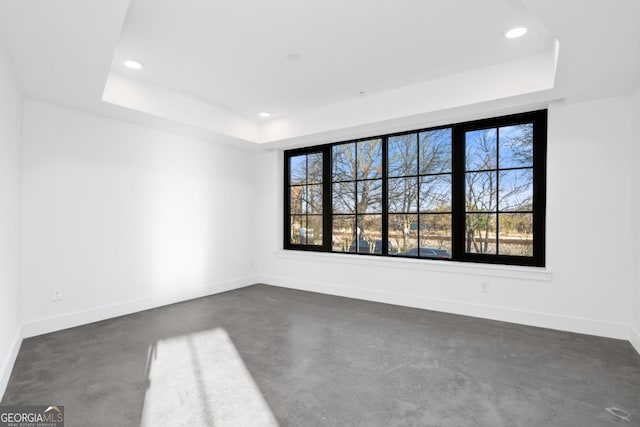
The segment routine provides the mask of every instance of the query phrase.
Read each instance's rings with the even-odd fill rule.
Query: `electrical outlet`
[[[480,288],[481,292],[488,293],[490,289],[488,281],[482,281],[480,285]]]
[[[53,302],[57,302],[62,301],[63,297],[62,291],[58,290],[54,290],[52,293],[52,297],[51,298]]]

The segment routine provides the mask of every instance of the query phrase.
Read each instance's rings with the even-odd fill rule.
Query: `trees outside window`
[[[324,160],[321,152],[317,153],[308,153],[290,156],[288,162],[289,180],[288,184],[289,210],[288,218],[290,231],[289,236],[289,244],[300,245],[322,246],[323,238],[323,218],[324,214],[323,203],[323,164]]]
[[[465,132],[465,251],[469,253],[490,254],[503,254],[517,256],[533,256],[533,186],[534,182],[533,141],[533,123],[525,123],[509,126],[488,128]]]
[[[398,248],[397,255],[416,256],[432,255],[431,248],[436,247],[446,252],[445,257],[449,257],[451,250],[451,197],[452,193],[451,164],[451,128],[444,128],[389,137],[387,149],[388,161],[388,199],[389,227],[388,237]]]
[[[344,252],[371,253],[374,249],[375,241],[381,239],[382,231],[382,178],[383,174],[382,155],[382,139],[373,139],[350,143],[334,145],[331,150],[332,166],[332,205],[333,211],[332,246],[335,251]]]

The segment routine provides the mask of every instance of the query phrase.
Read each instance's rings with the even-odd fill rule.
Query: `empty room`
[[[324,1],[296,0],[0,0],[0,427],[176,426],[255,427],[293,426],[560,427],[640,426],[640,2],[636,0],[414,0]]]

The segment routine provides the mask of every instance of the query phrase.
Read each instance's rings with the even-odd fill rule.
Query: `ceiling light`
[[[137,61],[133,60],[125,60],[124,63],[125,66],[131,69],[138,70],[142,69],[143,68],[143,64]]]
[[[262,118],[267,118],[271,116],[271,113],[267,112],[261,112],[257,115]]]
[[[527,33],[527,28],[525,27],[516,27],[509,30],[505,33],[505,37],[510,38],[510,39],[517,38],[522,36]]]

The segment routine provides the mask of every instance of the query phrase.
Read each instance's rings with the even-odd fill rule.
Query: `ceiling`
[[[531,13],[520,13],[503,0],[433,0],[429,1],[395,0],[344,1],[276,0],[267,1],[233,0],[214,1],[188,0],[174,1],[132,0],[114,57],[112,71],[182,93],[229,110],[250,120],[255,120],[259,112],[268,111],[276,118],[347,100],[359,96],[396,88],[549,50],[553,48],[553,37]],[[516,24],[530,27],[530,36],[519,40],[507,40],[503,32]],[[147,66],[139,72],[128,70],[122,62],[129,58],[136,58]]]
[[[0,0],[0,32],[16,70],[25,96],[122,119],[165,127],[230,143],[260,143],[264,146],[314,142],[398,128],[495,110],[521,108],[563,98],[579,100],[628,93],[640,84],[640,2],[633,0],[594,0],[587,2],[575,0],[395,0],[314,1],[308,0],[179,0]],[[503,32],[516,25],[525,25],[529,32],[520,39],[506,39]],[[124,67],[124,59],[136,59],[145,65],[138,72]],[[273,114],[268,120],[257,117],[263,110]]]

